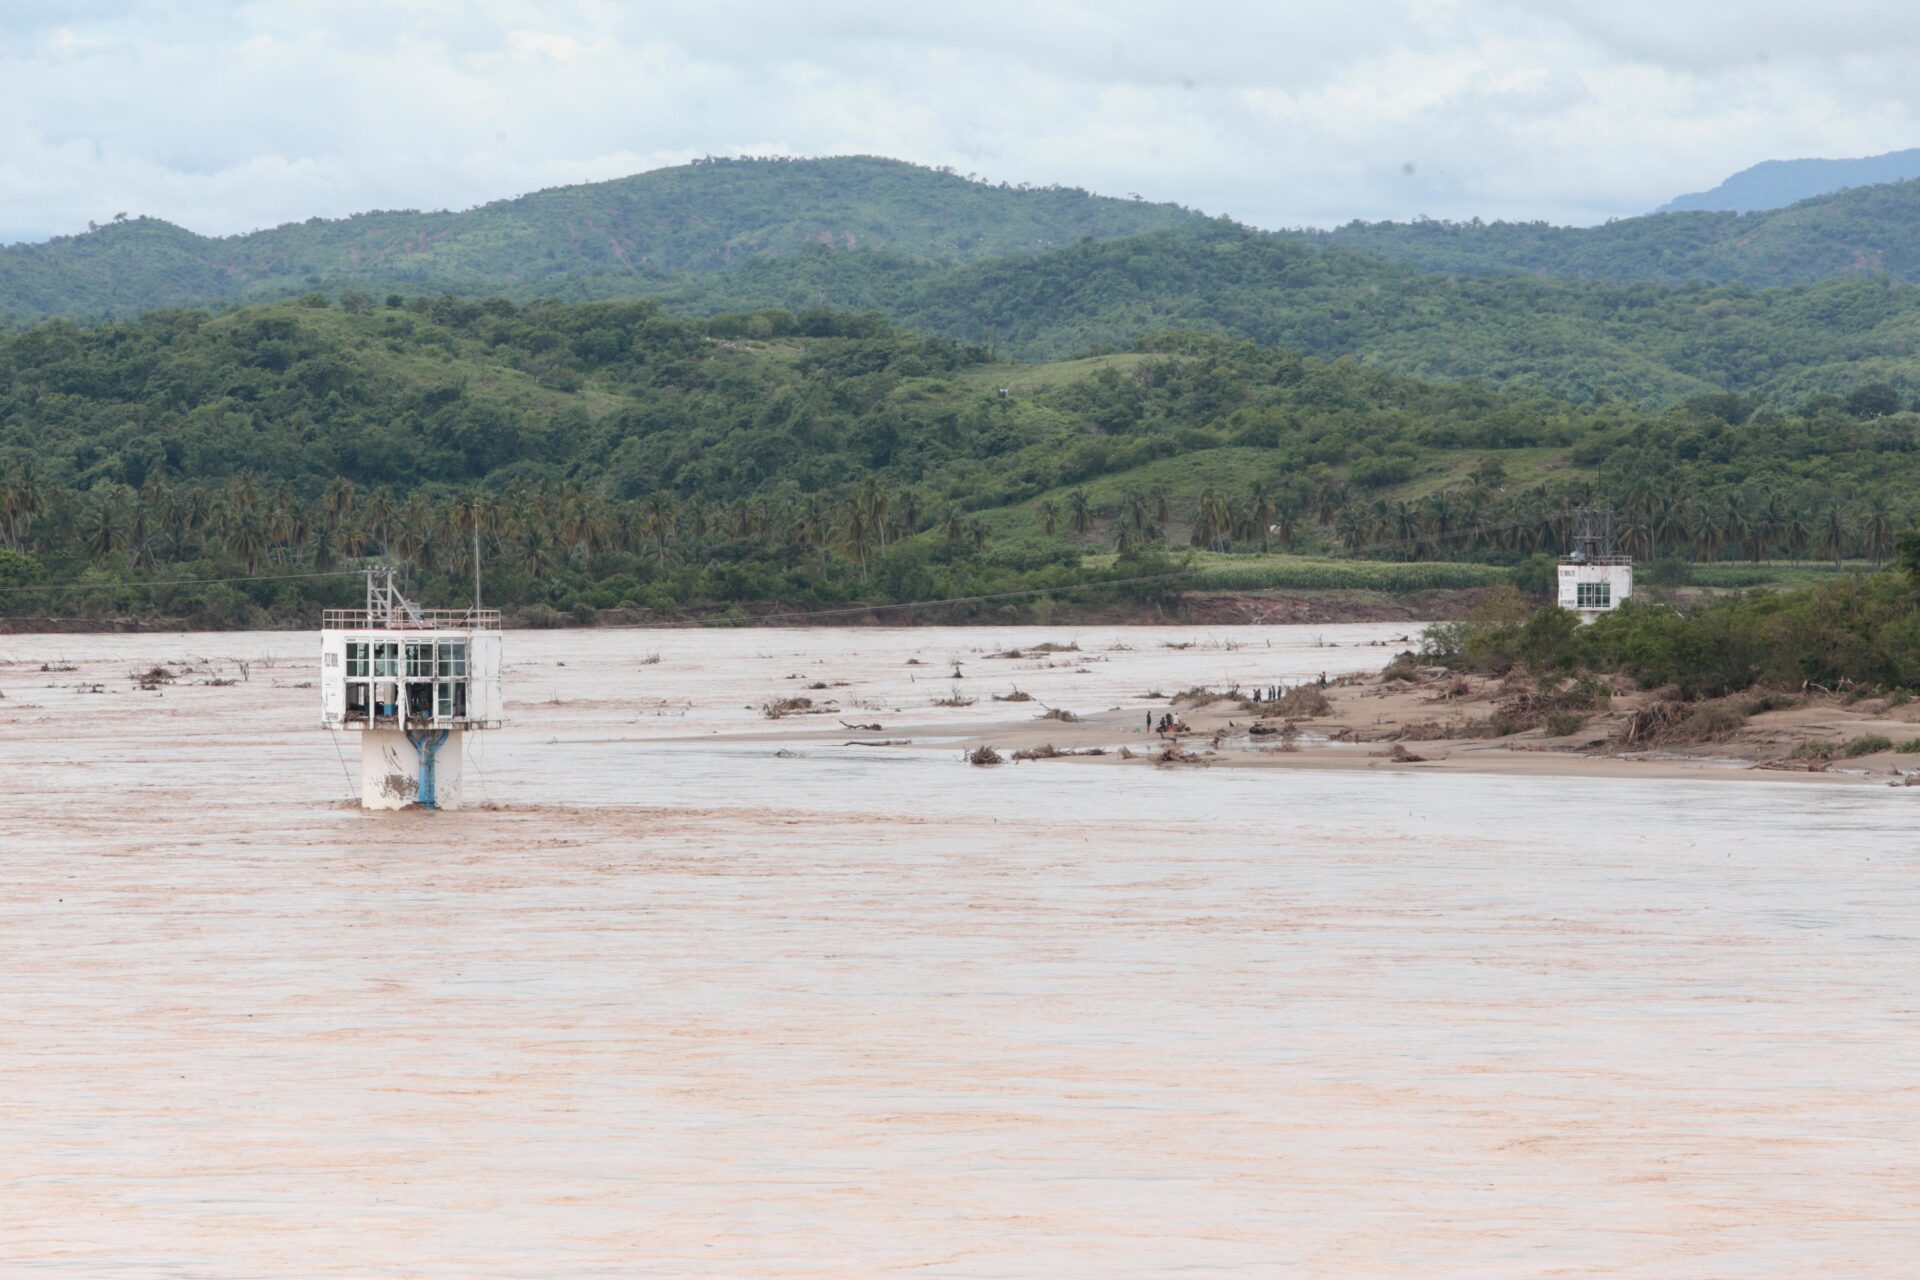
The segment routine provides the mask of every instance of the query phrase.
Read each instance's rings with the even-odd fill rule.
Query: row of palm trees
[[[342,477],[330,482],[316,500],[302,500],[290,484],[264,485],[247,474],[217,486],[176,485],[157,477],[138,489],[111,483],[97,484],[68,516],[72,532],[92,564],[106,565],[120,558],[141,569],[217,555],[232,559],[251,577],[278,563],[329,570],[344,560],[368,556],[397,557],[424,569],[468,572],[476,544],[487,559],[508,556],[537,578],[611,552],[647,557],[660,565],[731,542],[755,544],[796,556],[842,554],[864,578],[876,552],[931,525],[919,494],[895,492],[875,477],[842,496],[814,495],[717,503],[686,500],[659,489],[638,500],[615,499],[582,484],[513,486],[502,490],[471,490],[433,499],[416,491],[403,497],[388,485],[365,489]],[[25,549],[52,509],[34,472],[19,468],[0,478],[0,548]],[[955,506],[933,523],[948,538],[986,549],[991,526]]]
[[[1344,483],[1299,484],[1255,482],[1236,496],[1211,483],[1181,512],[1190,546],[1219,551],[1331,545],[1350,553],[1417,559],[1469,559],[1496,553],[1562,552],[1569,546],[1573,510],[1586,505],[1610,506],[1615,511],[1615,538],[1624,553],[1648,560],[1670,555],[1694,559],[1889,559],[1895,536],[1908,522],[1882,493],[1848,509],[1831,502],[1811,507],[1775,490],[1700,499],[1672,485],[1638,484],[1614,503],[1590,484],[1566,484],[1510,493],[1481,471],[1470,482],[1413,499],[1360,498]],[[1062,528],[1087,541],[1104,525],[1117,551],[1165,541],[1172,533],[1176,506],[1165,487],[1125,491],[1113,509],[1099,509],[1082,489],[1069,493],[1065,503],[1046,498],[1037,510],[1041,529],[1051,537]]]
[[[615,499],[584,485],[522,485],[433,497],[334,479],[315,500],[244,474],[217,486],[175,484],[156,476],[140,488],[99,484],[64,514],[64,525],[96,566],[122,559],[141,569],[221,554],[254,576],[275,563],[330,569],[343,560],[370,555],[398,557],[423,568],[466,572],[477,541],[486,558],[509,557],[537,578],[614,551],[658,563],[716,554],[730,541],[800,558],[842,556],[862,577],[893,542],[929,530],[984,551],[993,537],[990,525],[956,505],[930,513],[921,495],[869,477],[848,492],[702,503],[657,490],[638,500]],[[1566,550],[1574,508],[1607,500],[1588,486],[1572,483],[1513,493],[1478,474],[1471,482],[1414,499],[1362,498],[1341,482],[1254,482],[1236,494],[1210,484],[1191,502],[1177,501],[1165,487],[1129,489],[1107,507],[1080,488],[1039,502],[1037,518],[1044,534],[1086,544],[1109,541],[1122,554],[1167,542],[1182,523],[1189,545],[1218,551],[1315,547],[1407,559],[1455,559]],[[1645,560],[1671,554],[1696,559],[1889,559],[1896,533],[1909,523],[1882,494],[1845,509],[1833,502],[1811,507],[1776,491],[1700,499],[1671,484],[1637,485],[1612,503],[1621,550]],[[17,466],[0,478],[0,548],[27,548],[56,504],[31,466]]]

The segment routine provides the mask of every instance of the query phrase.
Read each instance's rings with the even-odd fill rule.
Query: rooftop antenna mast
[[[1576,563],[1597,564],[1604,563],[1616,555],[1613,531],[1613,514],[1609,508],[1588,506],[1575,509],[1569,559]]]

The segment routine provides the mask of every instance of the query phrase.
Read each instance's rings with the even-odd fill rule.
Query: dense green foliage
[[[1920,183],[1858,189],[1763,215],[1670,214],[1581,229],[1509,224],[1361,224],[1307,237],[1256,232],[1171,206],[1095,197],[1077,190],[997,187],[897,162],[861,157],[814,161],[716,161],[544,192],[462,213],[377,213],[213,241],[147,218],[48,243],[0,249],[0,317],[125,315],[167,305],[227,304],[324,290],[361,303],[444,293],[528,301],[655,298],[679,313],[705,315],[765,309],[879,311],[904,327],[985,346],[999,355],[1040,360],[1130,346],[1143,334],[1170,327],[1214,332],[1329,358],[1345,355],[1412,376],[1545,388],[1576,399],[1668,404],[1723,391],[1789,405],[1809,395],[1886,382],[1900,407],[1920,391],[1920,286],[1920,244],[1908,232],[1920,210]]]
[[[874,156],[816,160],[711,160],[607,182],[556,188],[462,212],[378,212],[331,220],[321,218],[230,238],[206,238],[152,218],[134,218],[42,244],[0,247],[0,318],[125,316],[157,308],[282,297],[319,288],[571,297],[652,294],[672,284],[675,272],[696,276],[761,256],[791,254],[810,244],[846,251],[872,248],[946,263],[1044,251],[1083,239],[1137,234],[1203,222],[1201,215],[1171,205],[1098,197],[1077,189],[998,186]]]
[[[1852,687],[1886,690],[1920,688],[1920,609],[1909,577],[1885,573],[1845,576],[1823,585],[1790,592],[1757,592],[1710,601],[1685,613],[1661,604],[1633,601],[1581,628],[1572,614],[1552,607],[1521,617],[1492,618],[1431,628],[1426,639],[1427,659],[1498,673],[1520,664],[1538,671],[1612,672],[1628,675],[1646,687],[1674,686],[1686,698],[1713,698],[1759,686],[1790,690],[1813,684],[1831,690]]]
[[[1363,366],[1191,333],[1162,333],[1131,352],[1044,365],[996,364],[982,348],[898,330],[880,316],[779,310],[677,319],[648,302],[521,305],[442,298],[389,306],[314,298],[218,316],[176,311],[89,329],[55,321],[0,339],[0,550],[0,598],[16,611],[45,609],[35,584],[323,570],[368,553],[406,560],[428,593],[458,598],[477,524],[496,600],[565,610],[739,602],[906,601],[1062,587],[1093,576],[1128,577],[1171,547],[1213,553],[1188,581],[1215,586],[1469,586],[1498,576],[1474,564],[1340,569],[1247,556],[1281,551],[1505,566],[1564,546],[1569,508],[1597,497],[1617,507],[1625,545],[1646,559],[1886,558],[1920,488],[1920,420],[1872,394],[1817,398],[1792,415],[1721,394],[1658,414],[1458,383],[1426,383]],[[257,588],[291,608],[329,584]],[[58,607],[130,605],[140,596],[106,591]]]
[[[1330,358],[1344,354],[1418,377],[1540,387],[1582,399],[1669,403],[1717,390],[1753,394],[1779,401],[1883,379],[1909,398],[1920,385],[1920,287],[1854,277],[1798,289],[1760,290],[1738,285],[1665,288],[1500,276],[1473,279],[1424,274],[1358,255],[1323,251],[1280,237],[1219,225],[1201,231],[1092,243],[1024,260],[997,260],[925,274],[913,282],[847,299],[879,307],[911,327],[1001,347],[1013,355],[1056,357],[1103,345],[1120,345],[1159,327],[1202,328]],[[705,285],[714,302],[784,304],[797,299],[777,290],[749,299],[728,292],[741,282],[722,276]],[[764,271],[797,271],[807,264],[782,262]]]

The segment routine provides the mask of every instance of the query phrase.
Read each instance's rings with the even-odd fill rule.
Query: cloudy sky
[[[459,208],[545,186],[613,177],[710,154],[883,154],[1013,182],[1061,183],[1184,203],[1265,226],[1328,225],[1354,218],[1507,216],[1583,224],[1640,212],[1767,157],[1866,155],[1920,144],[1920,6],[1822,0],[1357,0],[1311,4],[1282,0],[1045,0],[624,3],[588,0],[0,0],[0,242],[71,232],[120,212],[153,214],[211,234],[374,208]]]

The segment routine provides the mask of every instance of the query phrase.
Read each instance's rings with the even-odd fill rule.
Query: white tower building
[[[1632,595],[1632,558],[1616,553],[1612,531],[1612,512],[1599,508],[1582,508],[1575,510],[1571,552],[1561,560],[1558,570],[1558,606],[1577,613],[1583,622],[1591,622],[1601,614],[1613,610]]]
[[[323,720],[328,729],[358,731],[362,747],[362,804],[366,809],[458,809],[463,801],[464,736],[467,731],[499,728],[502,718],[500,613],[496,610],[424,610],[407,601],[395,587],[391,571],[369,571],[365,610],[326,610],[323,615],[321,684]]]

